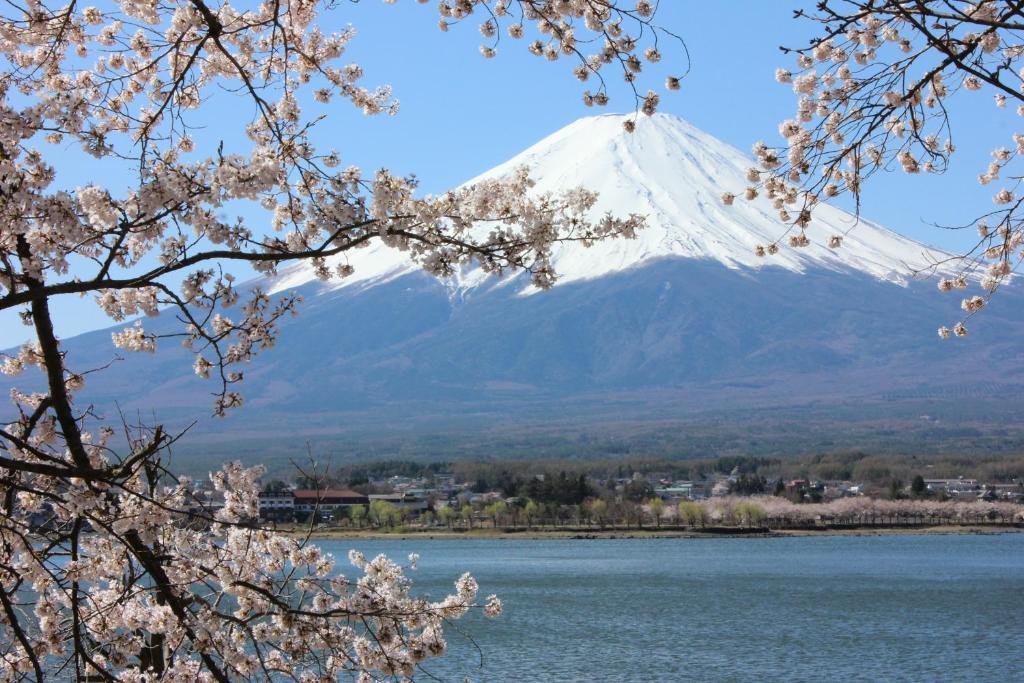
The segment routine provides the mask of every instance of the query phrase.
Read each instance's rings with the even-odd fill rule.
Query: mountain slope
[[[787,230],[766,198],[724,206],[720,198],[724,190],[741,191],[747,184],[744,175],[753,162],[744,154],[672,115],[660,114],[640,118],[632,135],[622,129],[623,115],[608,115],[583,118],[554,133],[513,158],[467,183],[506,176],[525,165],[537,182],[535,192],[555,192],[580,185],[600,193],[593,214],[595,218],[609,211],[616,214],[639,213],[648,217],[648,227],[633,240],[608,240],[588,248],[572,243],[557,245],[553,259],[561,284],[606,276],[665,256],[717,261],[731,268],[775,267],[802,273],[811,267],[862,273],[900,283],[906,282],[913,270],[924,269],[946,255],[826,204],[816,210],[811,230],[812,246],[802,249],[784,249],[768,259],[755,256],[755,247],[778,240]],[[356,275],[334,286],[366,285],[388,280],[415,270],[400,253],[378,245],[361,251],[352,261]],[[289,269],[273,286],[276,292],[314,280],[309,266],[301,265]],[[494,284],[476,272],[470,272],[453,285],[463,289]],[[830,235],[844,235],[844,247],[832,250],[826,246]]]
[[[449,282],[433,280],[384,248],[360,250],[353,258],[356,275],[339,283],[319,284],[302,265],[283,272],[271,285],[277,291],[296,289],[306,298],[299,317],[284,324],[279,344],[246,368],[246,406],[225,421],[202,421],[178,449],[255,459],[274,453],[296,456],[307,438],[355,454],[373,442],[376,454],[417,455],[428,443],[434,456],[454,446],[456,433],[475,445],[462,453],[479,456],[531,433],[561,435],[597,429],[635,435],[642,425],[672,432],[673,442],[694,448],[679,426],[699,417],[724,434],[747,434],[756,423],[760,436],[745,438],[765,452],[783,452],[793,444],[828,443],[832,447],[860,447],[865,434],[885,435],[886,443],[917,443],[949,433],[906,428],[922,414],[943,415],[944,429],[987,421],[1013,444],[1019,435],[1005,431],[1008,416],[1019,412],[1024,381],[1024,322],[1019,320],[1020,293],[1008,287],[973,325],[970,338],[942,343],[933,331],[957,313],[957,301],[908,274],[935,256],[926,247],[867,222],[858,225],[838,251],[817,245],[758,260],[752,246],[775,239],[785,228],[761,202],[723,207],[717,199],[723,187],[740,188],[746,162],[742,154],[671,116],[642,119],[632,137],[621,132],[621,117],[583,118],[487,174],[498,176],[523,163],[531,165],[540,192],[582,184],[602,192],[599,210],[648,213],[651,226],[636,240],[560,247],[554,263],[564,276],[550,292],[534,293],[524,276],[495,281],[470,270]],[[130,357],[90,380],[80,397],[112,415],[114,406],[180,427],[209,414],[211,385],[191,375],[189,355],[170,344],[152,357]],[[76,368],[101,367],[115,355],[107,330],[68,340],[69,357]],[[820,243],[854,221],[838,209],[822,206],[811,233]],[[768,428],[781,410],[797,422],[778,434]],[[172,320],[147,321],[149,330],[171,329]]]

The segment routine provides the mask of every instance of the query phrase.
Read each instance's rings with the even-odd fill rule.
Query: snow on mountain
[[[816,209],[809,233],[813,245],[800,249],[782,248],[776,256],[757,257],[754,248],[778,240],[786,229],[766,198],[724,206],[720,198],[723,191],[741,192],[746,185],[745,172],[753,162],[739,150],[703,132],[676,116],[660,114],[639,118],[634,133],[625,132],[622,125],[627,115],[605,115],[583,118],[550,135],[518,155],[467,183],[506,176],[521,165],[529,168],[538,192],[555,192],[580,185],[600,193],[593,215],[639,213],[648,217],[648,226],[633,240],[608,240],[586,248],[572,242],[555,246],[554,261],[560,284],[600,277],[664,257],[716,260],[733,269],[754,269],[770,266],[800,272],[813,268],[866,273],[878,279],[904,284],[916,269],[922,269],[947,255],[826,204]],[[416,270],[401,252],[377,244],[344,257],[356,268],[354,276],[331,284],[329,288],[376,285]],[[274,292],[295,287],[314,279],[307,264],[286,268],[273,284]],[[486,279],[477,272],[464,273],[454,285],[463,290],[478,286]],[[826,245],[830,235],[844,235],[843,247],[831,250]]]
[[[490,172],[497,177],[524,163],[533,169],[540,192],[583,184],[601,193],[598,211],[646,213],[651,220],[638,239],[559,247],[554,263],[563,276],[554,290],[534,297],[522,277],[497,281],[474,270],[443,284],[427,276],[400,277],[417,270],[403,255],[377,246],[351,254],[356,275],[336,283],[320,284],[303,268],[286,269],[273,284],[277,290],[301,287],[307,298],[298,317],[282,322],[277,348],[254,359],[245,370],[245,409],[230,419],[188,429],[197,463],[217,452],[228,458],[289,454],[306,439],[342,453],[415,453],[422,447],[445,449],[440,458],[458,457],[448,447],[463,438],[468,453],[483,456],[512,443],[527,444],[532,457],[546,452],[531,429],[550,430],[554,443],[577,430],[567,453],[620,454],[625,443],[633,454],[668,437],[693,448],[730,453],[785,449],[808,437],[824,449],[863,448],[872,433],[890,448],[895,432],[943,450],[983,421],[1001,428],[1024,408],[1023,292],[1007,288],[971,325],[971,335],[954,343],[940,341],[933,330],[958,315],[957,302],[928,283],[910,282],[908,266],[926,263],[928,248],[867,222],[854,226],[841,249],[784,247],[776,257],[756,258],[753,248],[777,238],[784,229],[766,203],[721,205],[722,189],[742,191],[747,160],[741,153],[671,116],[641,118],[633,135],[624,133],[620,115],[579,120]],[[209,412],[211,385],[189,372],[194,360],[185,348],[169,343],[144,359],[132,354],[89,381],[77,400],[109,415],[155,412],[169,429],[185,428]],[[113,356],[110,328],[65,340],[75,367],[106,367]],[[820,207],[810,234],[816,244],[854,225],[853,217],[835,208]],[[147,332],[170,335],[181,331],[172,315],[147,321]],[[593,433],[615,434],[615,451],[587,451]],[[714,427],[691,440],[694,416]],[[800,423],[779,422],[780,410],[795,410]],[[923,412],[942,416],[942,426],[918,419]],[[0,395],[14,385],[0,375]],[[997,435],[998,449],[1017,443]]]

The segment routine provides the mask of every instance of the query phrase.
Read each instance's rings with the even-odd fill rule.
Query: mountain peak
[[[536,182],[536,192],[554,192],[581,185],[600,194],[593,215],[638,213],[647,216],[648,226],[633,240],[606,240],[586,249],[576,243],[557,245],[552,252],[559,283],[590,279],[636,267],[654,259],[669,258],[714,260],[729,268],[752,269],[775,267],[797,272],[818,269],[866,273],[876,278],[904,284],[915,269],[921,269],[945,255],[830,205],[818,206],[808,231],[812,246],[801,248],[782,247],[778,255],[757,257],[755,247],[781,240],[787,229],[768,200],[740,201],[731,206],[722,205],[721,196],[724,191],[740,191],[747,186],[746,171],[753,163],[748,156],[674,115],[658,113],[650,117],[632,114],[605,114],[581,118],[556,131],[519,154],[467,183],[510,175],[516,168],[527,166]],[[384,282],[414,269],[401,254],[378,245],[350,257],[357,273],[340,285]],[[303,265],[284,272],[275,284],[274,290],[295,286],[313,278]],[[471,272],[461,279],[461,287],[475,286],[484,279]],[[826,245],[832,235],[844,235],[843,246],[833,250]],[[635,118],[637,128],[631,133],[624,131],[623,122]]]

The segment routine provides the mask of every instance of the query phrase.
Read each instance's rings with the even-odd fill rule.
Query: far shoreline
[[[583,540],[664,539],[786,538],[823,536],[850,537],[885,536],[958,535],[990,535],[1011,534],[1024,532],[1024,525],[948,525],[891,527],[770,529],[721,528],[704,530],[658,529],[583,529],[531,530],[479,529],[455,531],[441,530],[399,530],[393,531],[367,530],[315,530],[311,533],[301,529],[278,530],[295,537],[308,537],[313,541],[338,540]]]

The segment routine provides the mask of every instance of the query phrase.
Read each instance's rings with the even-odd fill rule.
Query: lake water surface
[[[472,634],[483,656],[464,638],[449,630],[450,654],[427,665],[427,671],[443,680],[500,681],[737,681],[788,680],[1024,681],[1024,533],[986,536],[895,536],[720,539],[524,540],[443,540],[325,541],[320,546],[338,556],[340,569],[351,546],[371,556],[382,552],[402,562],[411,551],[420,554],[419,569],[411,574],[418,592],[442,597],[462,570],[474,573],[483,594],[498,593],[506,609],[497,621],[471,615],[456,623]]]

